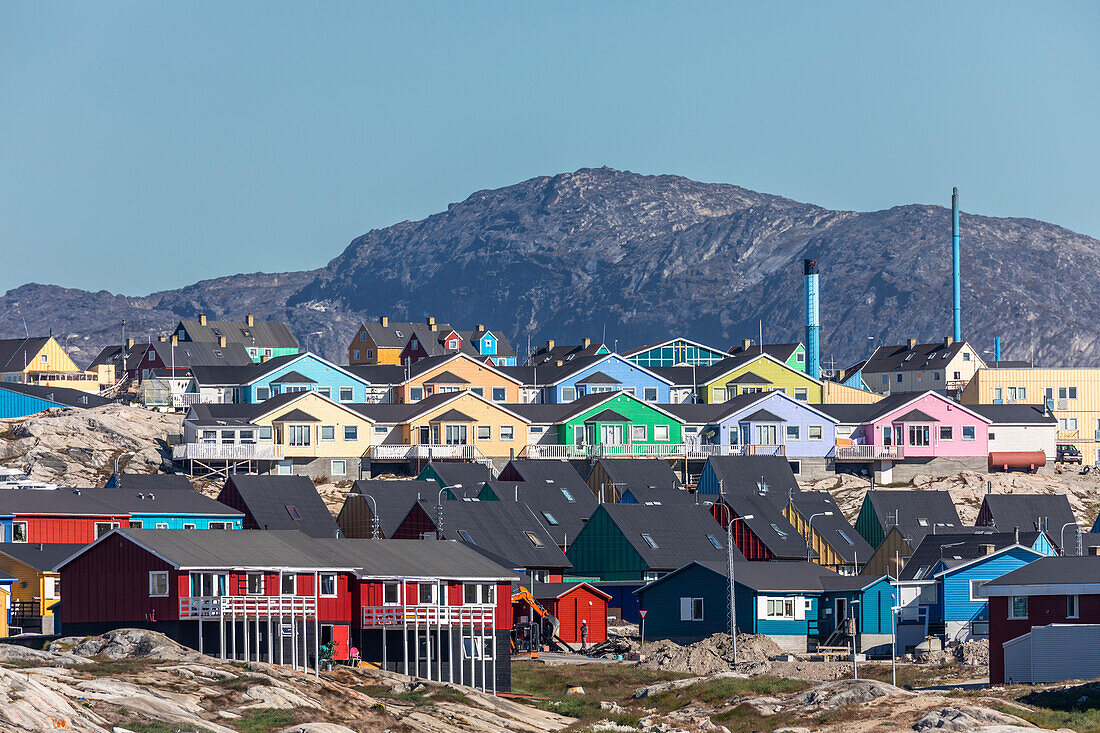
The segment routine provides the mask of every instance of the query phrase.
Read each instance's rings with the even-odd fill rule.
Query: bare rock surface
[[[979,730],[987,731],[994,726],[1005,732],[1023,730],[1034,731],[1033,727],[1021,718],[986,708],[969,705],[940,708],[929,712],[913,726],[918,731],[931,731],[936,730],[969,732]]]
[[[181,645],[161,633],[142,629],[121,629],[111,631],[99,636],[89,637],[70,649],[71,653],[86,657],[103,657],[109,659],[148,659],[189,661],[199,661],[208,658],[198,652]]]
[[[800,706],[819,708],[834,708],[853,704],[870,702],[879,698],[892,697],[910,697],[912,693],[890,684],[874,680],[855,680],[849,679],[824,683],[793,697],[790,703]]]

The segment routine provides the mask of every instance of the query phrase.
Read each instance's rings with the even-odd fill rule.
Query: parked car
[[[1058,444],[1056,448],[1056,461],[1059,463],[1073,463],[1082,464],[1082,455],[1076,447],[1070,444]]]

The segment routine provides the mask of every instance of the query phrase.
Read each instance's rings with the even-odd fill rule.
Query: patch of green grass
[[[713,705],[720,705],[735,697],[751,696],[755,697],[798,692],[808,688],[810,684],[800,680],[772,677],[761,677],[752,679],[720,678],[698,683],[681,689],[664,692],[646,698],[646,704],[662,711],[678,710],[694,702],[701,702]]]
[[[1100,684],[1088,684],[1061,689],[1031,692],[1020,697],[1017,700],[1036,709],[1025,709],[1008,703],[995,706],[998,710],[1024,719],[1040,728],[1069,728],[1080,733],[1100,733]]]
[[[272,684],[271,680],[263,676],[251,675],[243,675],[232,678],[218,680],[216,684],[229,690],[243,692],[254,686],[269,686]]]
[[[743,703],[728,710],[711,716],[711,722],[724,726],[732,733],[748,733],[757,731],[772,730],[796,724],[801,721],[786,713],[765,716],[750,704]]]
[[[921,687],[946,684],[957,681],[964,681],[968,676],[960,665],[953,661],[945,661],[940,663],[922,665],[905,663],[897,665],[897,685],[908,690]],[[859,665],[859,677],[890,683],[892,679],[891,664],[873,663]],[[981,672],[974,671],[970,676],[978,676]]]
[[[244,733],[265,733],[283,728],[299,722],[300,714],[296,714],[297,709],[290,710],[275,708],[253,708],[244,712],[240,718],[231,722],[236,728]]]
[[[550,666],[534,661],[521,661],[512,664],[512,692],[552,698],[563,698],[566,688],[572,685],[581,685],[589,696],[597,694],[606,700],[623,698],[633,693],[637,688],[660,682],[684,678],[691,675],[642,669],[617,663],[596,663]]]

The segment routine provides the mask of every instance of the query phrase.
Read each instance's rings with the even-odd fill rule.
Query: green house
[[[664,342],[639,347],[628,352],[623,355],[627,360],[641,367],[703,366],[709,366],[729,356],[721,349],[682,338],[675,338]]]
[[[729,355],[737,356],[742,354],[765,353],[792,368],[805,373],[806,369],[806,352],[805,347],[801,342],[777,344],[764,344],[762,348],[745,338],[741,343],[729,349]]]
[[[609,448],[643,445],[677,445],[683,442],[683,420],[655,405],[649,404],[626,392],[615,392],[590,395],[570,404],[570,409],[556,424],[559,443],[565,445],[603,446]],[[623,453],[633,455],[634,451],[628,451]]]

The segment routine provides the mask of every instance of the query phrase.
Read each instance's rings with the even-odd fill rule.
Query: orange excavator
[[[511,635],[512,651],[513,655],[529,655],[533,658],[537,658],[544,642],[550,647],[561,649],[573,653],[578,651],[559,637],[560,621],[534,598],[530,590],[522,585],[512,595],[513,615],[514,621]]]

